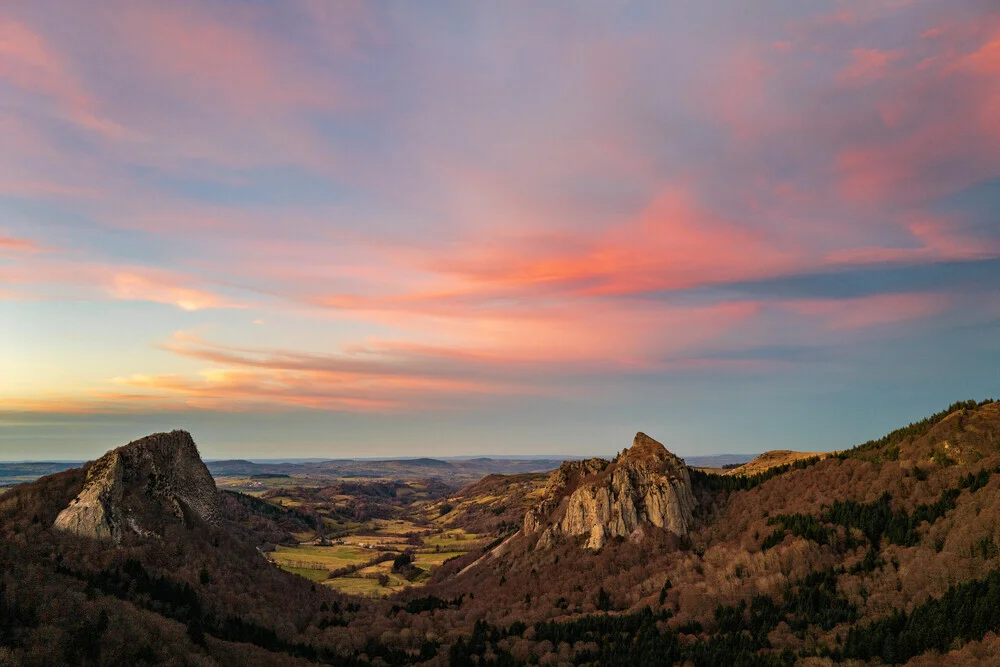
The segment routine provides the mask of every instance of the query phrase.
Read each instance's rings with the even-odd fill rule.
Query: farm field
[[[283,566],[310,569],[325,569],[329,571],[348,566],[362,564],[376,557],[380,553],[373,549],[342,545],[330,546],[291,546],[279,545],[271,555],[275,563]]]
[[[383,597],[410,587],[423,586],[428,582],[434,570],[450,559],[458,557],[483,546],[486,539],[460,529],[442,530],[435,526],[418,526],[409,521],[376,519],[356,525],[354,533],[334,540],[330,545],[315,544],[309,539],[298,545],[279,545],[267,556],[278,566],[285,570],[344,593],[372,597]],[[409,566],[395,569],[393,560],[405,552],[413,559]],[[309,533],[297,533],[295,538],[310,538]],[[344,568],[357,568],[352,571],[343,572]],[[330,575],[338,570],[343,571],[336,576]]]
[[[343,478],[307,479],[292,475],[248,475],[240,469],[226,479],[236,489],[232,498],[249,512],[243,518],[243,527],[257,534],[262,551],[275,566],[314,582],[348,594],[383,598],[405,589],[428,585],[437,569],[450,560],[483,548],[496,537],[496,527],[522,510],[503,493],[503,488],[469,498],[456,496],[456,487],[437,480],[395,480]],[[535,487],[538,475],[531,473],[517,478],[529,490]],[[264,487],[260,492],[248,491],[247,486]],[[239,500],[239,494],[255,498]]]

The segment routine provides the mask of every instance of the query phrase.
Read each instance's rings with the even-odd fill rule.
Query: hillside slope
[[[784,466],[800,461],[816,458],[824,458],[832,454],[824,452],[802,452],[787,450],[772,450],[763,453],[741,466],[726,470],[721,474],[743,476],[750,476],[763,473],[775,467]]]
[[[791,664],[797,659],[819,665],[850,659],[901,661],[975,640],[983,647],[961,655],[989,653],[1000,619],[967,623],[976,630],[956,629],[946,618],[957,614],[946,596],[958,584],[963,595],[977,595],[975,586],[997,575],[1000,514],[1000,403],[962,404],[888,436],[826,458],[808,458],[749,476],[691,474],[699,506],[690,533],[678,544],[663,536],[636,545],[627,540],[613,541],[597,554],[590,554],[569,543],[543,552],[515,543],[494,559],[484,559],[462,577],[439,580],[440,595],[451,595],[470,588],[490,605],[467,609],[500,629],[516,622],[536,623],[558,620],[569,634],[577,619],[612,610],[622,623],[652,623],[658,640],[669,643],[674,636],[685,648],[676,654],[703,665],[726,656]],[[903,647],[885,638],[894,633],[919,633],[904,616],[889,617],[895,612],[912,613],[923,620],[926,636],[905,639]],[[977,604],[1000,604],[985,582]],[[610,635],[583,633],[611,652]],[[644,609],[666,616],[644,621]],[[517,642],[502,642],[493,648],[515,649]]]
[[[274,568],[255,549],[258,536],[292,530],[314,517],[305,506],[289,512],[264,500],[226,494],[218,522],[190,522],[166,513],[156,536],[124,531],[119,545],[52,529],[57,515],[83,490],[91,464],[20,486],[0,496],[0,664],[387,664],[464,665],[563,664],[816,665],[877,663],[994,664],[1000,646],[1000,403],[963,403],[876,440],[824,458],[809,457],[749,475],[717,475],[689,470],[693,506],[685,534],[648,529],[639,540],[612,534],[600,548],[584,549],[590,535],[565,534],[542,549],[535,538],[515,537],[523,526],[503,517],[523,515],[542,499],[550,478],[544,475],[492,476],[418,510],[439,523],[479,522],[485,539],[473,552],[443,562],[426,588],[404,590],[383,601],[346,596]]]
[[[95,664],[290,665],[320,662],[339,665],[368,664],[382,653],[396,663],[412,662],[414,658],[397,648],[386,646],[349,627],[386,612],[384,606],[372,611],[366,601],[353,601],[272,566],[250,541],[262,527],[253,523],[255,500],[241,501],[232,495],[220,506],[218,496],[204,497],[209,481],[171,477],[170,470],[185,472],[202,464],[188,435],[159,434],[116,450],[100,461],[15,487],[0,497],[0,665]],[[157,531],[127,530],[104,533],[56,529],[57,516],[81,498],[100,507],[99,514],[129,519],[137,516],[143,526],[156,525]],[[264,529],[280,532],[282,509],[272,508],[277,520],[264,519]],[[159,477],[151,476],[147,454],[155,454]],[[195,514],[212,520],[191,520],[198,496],[203,505]],[[185,504],[175,513],[172,501],[176,498]]]

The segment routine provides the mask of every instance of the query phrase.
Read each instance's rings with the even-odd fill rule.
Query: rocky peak
[[[553,472],[539,505],[525,515],[524,534],[541,533],[537,545],[543,548],[551,544],[562,535],[588,535],[587,548],[600,549],[609,537],[641,538],[644,526],[656,527],[681,536],[688,533],[695,504],[688,470],[683,460],[669,452],[661,443],[641,432],[636,435],[631,448],[625,450],[612,462],[596,459],[564,463],[558,470]]]
[[[638,432],[633,440],[632,447],[622,451],[622,459],[637,461],[670,461],[674,463],[678,462],[683,463],[680,459],[671,453],[659,442],[642,432]]]
[[[220,514],[218,493],[214,481],[199,454],[191,435],[184,430],[150,435],[108,452],[90,466],[84,486],[80,493],[56,518],[55,528],[91,538],[118,541],[128,532],[144,535],[159,534],[167,521],[178,520],[190,526],[199,521],[215,524]]]

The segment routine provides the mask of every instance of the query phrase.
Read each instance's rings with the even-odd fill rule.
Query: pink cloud
[[[989,39],[973,52],[960,58],[955,67],[979,75],[995,75],[1000,74],[1000,29],[997,29]]]
[[[245,407],[250,405],[365,410],[460,402],[462,396],[534,392],[526,374],[625,373],[763,363],[711,358],[706,351],[779,339],[772,315],[792,320],[802,341],[904,323],[941,312],[942,301],[930,295],[845,300],[679,302],[674,292],[861,264],[916,263],[996,257],[1000,250],[951,220],[930,216],[928,202],[995,174],[1000,155],[998,37],[994,24],[934,31],[913,20],[908,43],[868,25],[912,4],[841,2],[834,14],[792,26],[788,35],[739,29],[703,47],[681,40],[696,67],[657,49],[669,39],[631,26],[615,39],[593,40],[585,25],[564,44],[516,20],[518,50],[508,59],[510,33],[488,36],[456,67],[452,44],[410,33],[410,26],[376,17],[364,3],[346,10],[320,2],[307,5],[309,21],[269,29],[272,5],[171,4],[81,12],[62,21],[104,38],[93,44],[25,5],[16,20],[0,19],[0,78],[26,106],[0,111],[0,130],[11,144],[0,162],[0,194],[42,200],[115,238],[96,260],[84,250],[40,251],[39,242],[0,236],[0,298],[97,299],[155,302],[190,311],[254,306],[255,335],[290,341],[280,349],[172,339],[164,350],[207,367],[199,374],[128,373],[91,398],[145,406]],[[291,313],[335,334],[334,350],[298,351],[282,316]],[[87,129],[70,140],[51,130],[38,102]],[[137,266],[133,251],[147,245],[169,270]],[[298,183],[274,185],[287,171],[320,182],[298,199]],[[561,76],[547,78],[523,67],[543,62]],[[367,75],[351,85],[354,65]]]
[[[119,125],[97,114],[93,100],[70,73],[62,57],[56,54],[41,36],[25,25],[0,14],[0,77],[25,90],[38,93],[55,99],[64,114],[71,120],[86,128],[104,133],[110,136],[121,136],[124,131]]]
[[[235,308],[243,307],[231,303],[222,297],[211,292],[177,283],[175,277],[167,273],[146,271],[140,272],[121,271],[112,273],[107,288],[111,295],[119,299],[157,302],[173,305],[184,310],[199,310],[209,308]]]
[[[891,52],[874,49],[855,49],[851,51],[852,63],[842,70],[838,76],[838,80],[841,84],[850,85],[856,85],[867,84],[882,78],[887,75],[889,67],[893,61],[900,59],[904,55],[900,52]]]
[[[245,307],[204,286],[201,279],[175,271],[152,269],[147,267],[123,265],[102,265],[80,260],[60,253],[60,249],[47,249],[46,255],[37,257],[26,256],[24,252],[38,253],[43,249],[34,242],[0,237],[0,255],[7,248],[21,253],[16,264],[0,265],[0,281],[12,289],[7,292],[20,300],[49,300],[67,297],[96,299],[105,298],[133,301],[145,301],[172,305],[184,310],[199,310],[213,308],[240,308]]]
[[[501,378],[479,379],[467,377],[468,369],[447,362],[460,358],[452,351],[442,349],[416,351],[403,345],[386,345],[340,354],[313,354],[301,351],[259,349],[215,344],[188,333],[178,332],[162,349],[213,365],[194,375],[137,375],[113,379],[115,383],[160,394],[182,396],[191,406],[239,408],[254,405],[354,410],[432,408],[445,399],[452,404],[470,396],[512,393],[529,393],[536,390]]]
[[[893,80],[877,107],[887,127],[886,131],[866,142],[840,147],[836,160],[840,191],[851,201],[870,204],[891,201],[909,204],[933,199],[994,175],[996,162],[1000,157],[1000,126],[996,122],[996,111],[1000,106],[1000,94],[995,92],[997,80],[991,67],[991,52],[988,44],[982,46],[970,56],[948,56],[906,67],[891,76]],[[961,164],[961,168],[941,169],[936,165]]]
[[[771,275],[794,266],[800,261],[793,248],[783,249],[769,239],[700,209],[690,196],[678,189],[670,189],[655,198],[632,220],[613,226],[593,239],[582,239],[581,235],[548,237],[534,243],[531,238],[468,248],[460,257],[433,258],[427,265],[435,272],[451,276],[459,286],[453,293],[531,290],[552,291],[594,296],[677,289],[732,280]]]
[[[909,223],[907,227],[913,241],[912,245],[905,247],[857,247],[831,252],[826,255],[825,262],[832,265],[843,264],[913,263],[941,261],[967,261],[1000,256],[1000,246],[997,242],[968,235],[960,227],[946,220],[932,219],[925,219]]]
[[[0,254],[7,253],[34,253],[39,252],[43,249],[36,241],[28,239],[18,238],[7,236],[0,234]]]
[[[171,3],[166,5],[132,6],[119,13],[111,22],[123,47],[144,64],[150,74],[183,95],[197,96],[214,105],[224,105],[226,112],[240,116],[266,116],[280,110],[338,108],[352,103],[351,99],[337,89],[335,81],[313,77],[296,62],[293,47],[253,27],[253,21],[267,18],[244,9],[235,8],[224,13],[216,13],[205,6]]]

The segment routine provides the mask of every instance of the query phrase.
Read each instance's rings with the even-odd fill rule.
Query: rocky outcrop
[[[213,478],[202,461],[192,437],[186,431],[154,434],[108,452],[90,466],[83,489],[71,503],[56,517],[55,528],[91,538],[119,542],[127,531],[143,535],[158,534],[167,521],[178,520],[190,526],[197,522],[216,523],[220,515],[219,497]]]
[[[683,460],[670,453],[658,442],[643,433],[637,433],[631,448],[626,450],[613,462],[596,459],[566,463],[552,474],[538,506],[525,515],[522,531],[528,535],[540,533],[536,548],[546,548],[562,535],[587,536],[586,548],[599,550],[610,537],[640,538],[644,526],[656,527],[681,536],[686,535],[690,527],[695,503],[688,470]]]

